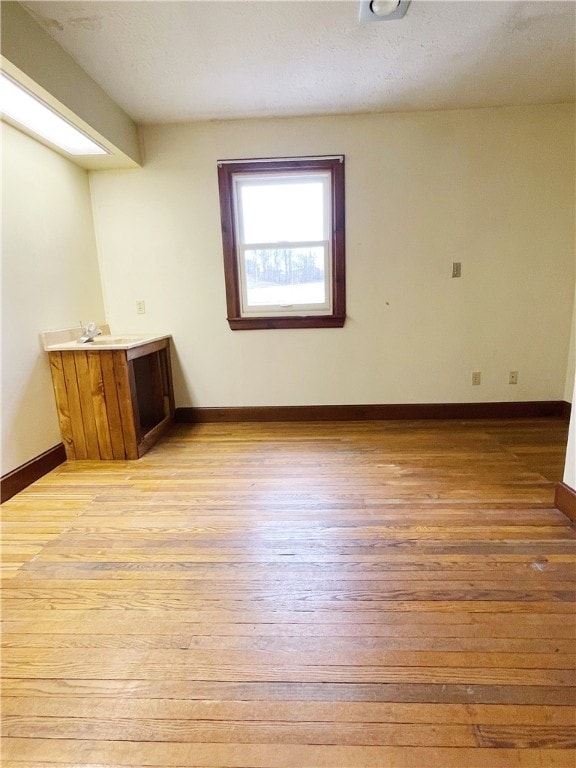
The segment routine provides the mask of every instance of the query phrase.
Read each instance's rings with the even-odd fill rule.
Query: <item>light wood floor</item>
[[[566,426],[556,420],[387,422],[303,424],[210,424],[176,427],[165,441],[137,462],[67,463],[4,505],[3,764],[4,768],[154,767],[159,768],[497,768],[575,766],[575,531],[552,505],[555,482],[562,477]]]

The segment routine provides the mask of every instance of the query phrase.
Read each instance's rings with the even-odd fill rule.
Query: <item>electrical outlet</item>
[[[514,385],[518,383],[518,371],[510,371],[509,376],[509,384]]]
[[[460,278],[461,276],[461,262],[453,262],[452,269],[452,278]]]
[[[146,313],[145,302],[144,300],[137,300],[136,303],[136,310],[137,314],[144,314]]]
[[[472,373],[472,385],[480,385],[481,383],[481,373],[480,371],[476,371]]]

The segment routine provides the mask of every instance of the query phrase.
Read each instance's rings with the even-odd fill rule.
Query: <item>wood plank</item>
[[[40,586],[36,577],[22,574],[17,585],[22,597],[27,588],[33,591],[33,597],[48,592],[53,595],[63,589],[98,590],[102,592],[118,592],[144,589],[151,592],[183,593],[205,599],[208,593],[211,599],[245,598],[249,591],[251,597],[275,599],[289,594],[293,598],[304,598],[308,593],[297,574],[287,572],[284,580],[262,577],[249,578],[243,577],[235,581],[225,578],[186,578],[185,572],[179,580],[170,572],[159,572],[158,579],[154,573],[138,573],[139,578],[129,579],[130,574],[126,572],[126,581],[134,581],[131,585],[122,583],[105,571],[97,578],[85,578],[89,572],[78,573],[72,586],[70,578],[56,578],[44,577]],[[307,584],[312,584],[320,595],[342,599],[350,598],[374,601],[391,595],[400,596],[413,593],[421,597],[436,593],[443,597],[446,593],[438,579],[428,579],[424,574],[421,579],[401,578],[395,573],[396,578],[375,578],[370,580],[329,578],[306,573]],[[572,582],[568,580],[529,578],[518,578],[514,584],[507,580],[487,581],[471,578],[455,580],[452,573],[444,574],[444,581],[449,578],[453,590],[467,591],[465,596],[482,597],[499,593],[509,599],[516,594],[525,594],[528,600],[534,595],[550,597],[554,591],[559,593],[558,600],[564,600],[574,591]],[[8,542],[13,535],[20,540],[27,536],[30,540],[39,536],[60,534],[62,526],[42,524],[28,534],[8,532],[4,537]]]
[[[417,622],[446,614],[460,623],[464,614],[496,613],[500,611],[510,619],[519,614],[541,614],[546,620],[569,621],[573,614],[573,605],[551,602],[515,602],[461,601],[456,608],[452,601],[422,601],[414,600],[383,603],[373,610],[343,610],[338,617],[343,624],[369,623],[376,624],[386,621],[395,613],[400,614],[402,622],[408,615],[413,614],[408,621]],[[156,611],[160,618],[172,617],[182,621],[200,622],[204,621],[221,623],[236,622],[242,617],[244,621],[269,620],[279,625],[292,624],[316,625],[330,623],[336,606],[313,607],[312,613],[304,607],[295,609],[290,606],[277,614],[272,607],[258,612],[249,601],[224,608],[213,608],[209,606],[187,607],[186,602],[175,598],[170,601],[170,606],[163,605],[165,611]],[[7,619],[23,619],[32,614],[39,619],[43,618],[42,613],[48,611],[58,611],[62,616],[84,610],[95,610],[112,613],[122,611],[124,616],[134,607],[145,612],[153,611],[158,602],[143,595],[138,597],[138,604],[134,606],[134,599],[130,597],[110,601],[87,598],[84,602],[73,599],[43,599],[34,600],[5,599],[2,604]],[[29,550],[38,556],[37,547],[30,545]],[[142,612],[138,618],[145,618]]]
[[[67,458],[73,461],[76,457],[76,452],[71,423],[70,409],[62,359],[62,353],[58,352],[49,352],[49,358],[50,368],[56,401],[57,411],[61,436],[65,449]]]
[[[363,669],[357,673],[365,676],[367,669],[376,674],[385,674],[385,670],[399,667],[416,668],[444,668],[449,675],[453,668],[483,669],[540,670],[573,670],[574,654],[551,653],[469,652],[452,651],[448,652],[388,650],[348,651],[302,651],[296,658],[291,650],[283,651],[228,649],[224,658],[219,649],[188,648],[148,649],[144,652],[132,649],[118,649],[114,655],[116,660],[127,665],[127,669],[134,664],[151,669],[168,667],[171,661],[179,667],[193,666],[197,668],[206,667],[211,674],[210,668],[219,666],[222,673],[229,667],[244,671],[250,667],[258,667],[261,671],[275,668],[290,675],[294,669],[305,668],[313,673],[328,674],[327,668],[336,666],[342,674],[354,674],[346,668],[355,666]],[[6,648],[3,654],[3,662],[6,666],[31,663],[52,665],[60,663],[62,655],[59,649],[43,648]],[[67,661],[72,665],[90,665],[107,655],[97,648],[69,648],[66,654]]]
[[[68,406],[70,417],[70,422],[75,451],[75,459],[87,459],[88,455],[79,388],[75,361],[76,353],[62,353],[62,365],[68,400]]]
[[[338,728],[328,729],[325,723],[306,722],[302,723],[235,721],[216,722],[203,720],[143,718],[134,719],[119,717],[113,719],[100,715],[97,719],[78,717],[37,717],[26,715],[13,716],[2,715],[2,726],[4,737],[75,739],[93,739],[135,742],[185,742],[189,744],[218,743],[267,744],[330,744],[354,746],[369,745],[387,745],[475,747],[477,743],[475,730],[469,725],[369,723],[338,723]],[[550,739],[564,735],[559,746],[564,747],[569,743],[566,730],[559,726],[541,727]],[[486,726],[485,741],[499,732],[499,726]],[[501,731],[510,741],[514,729],[508,726]],[[532,726],[537,741],[538,726]]]
[[[115,458],[112,448],[110,437],[110,427],[108,419],[108,412],[104,389],[103,373],[101,363],[101,353],[89,351],[87,356],[90,386],[93,406],[95,423],[100,457],[105,460],[111,460]]]
[[[509,685],[576,687],[576,675],[573,669],[539,669],[444,667],[393,667],[344,665],[340,666],[295,664],[240,664],[205,662],[190,668],[179,659],[184,668],[167,662],[149,661],[140,654],[133,654],[126,659],[118,660],[118,653],[114,653],[114,661],[108,661],[105,654],[89,659],[69,659],[70,652],[61,660],[36,660],[36,653],[13,657],[7,649],[3,654],[3,675],[7,678],[39,678],[78,679],[93,678],[115,680],[133,679],[154,680],[237,682],[351,683],[355,684],[370,683]]]
[[[263,744],[199,744],[144,742],[129,742],[86,740],[80,743],[73,739],[14,738],[8,737],[3,740],[4,760],[28,761],[38,768],[38,761],[65,763],[77,766],[79,757],[85,759],[85,765],[105,765],[109,768],[124,766],[165,766],[172,768],[289,768],[293,766],[313,766],[317,768],[349,767],[380,768],[384,765],[408,768],[420,768],[424,765],[434,765],[446,768],[506,768],[573,768],[573,753],[563,749],[487,749],[452,747],[338,746],[324,745],[291,745],[289,750],[278,749],[277,745]]]
[[[117,396],[119,405],[121,426],[123,435],[125,454],[128,459],[138,459],[137,438],[138,438],[135,427],[135,418],[133,412],[133,407],[129,368],[125,353],[121,351],[111,352],[113,365]],[[137,400],[135,404],[137,408]]]
[[[140,457],[147,452],[170,428],[172,423],[172,416],[166,416],[161,422],[147,432],[146,436],[141,440],[138,446],[138,453]]]
[[[573,722],[570,727],[538,726],[523,726],[479,725],[476,729],[480,746],[494,748],[537,749],[546,748],[569,749],[573,750],[576,746],[576,731]]]
[[[141,407],[133,362],[128,362],[128,352],[121,356],[118,352],[114,356],[115,371],[117,378],[117,386],[121,410],[121,414],[123,425],[125,432],[125,444],[129,445],[126,429],[130,435],[132,426],[134,433],[134,442],[136,450],[143,436],[143,430],[141,422]],[[129,399],[124,398],[127,390],[129,393]],[[125,380],[128,386],[126,391]]]
[[[541,570],[522,567],[494,568],[494,581],[483,581],[481,569],[458,570],[447,567],[444,572],[423,565],[419,571],[401,570],[370,570],[367,564],[365,572],[350,569],[339,574],[336,566],[325,566],[324,575],[312,566],[276,568],[271,564],[253,564],[248,575],[244,574],[233,580],[239,570],[236,564],[191,564],[187,568],[185,564],[155,563],[133,567],[126,563],[114,563],[98,569],[91,568],[89,563],[42,563],[34,565],[34,575],[29,576],[25,568],[22,574],[22,585],[35,584],[40,576],[46,585],[67,586],[71,580],[81,581],[85,587],[96,587],[99,581],[105,586],[118,587],[119,579],[141,583],[145,586],[151,581],[157,588],[172,587],[176,589],[191,588],[200,583],[206,584],[211,589],[226,589],[228,585],[246,590],[261,584],[268,584],[271,588],[284,582],[277,573],[282,570],[289,585],[296,580],[300,584],[303,575],[311,581],[344,588],[360,585],[372,590],[381,584],[417,588],[423,584],[446,583],[447,577],[452,585],[473,585],[479,588],[510,585],[511,580],[515,580],[516,587],[532,590],[547,589],[554,585],[561,589],[573,586],[569,578],[575,567],[558,565]],[[68,515],[52,523],[45,523],[48,533],[62,528],[62,520],[68,521]]]
[[[18,633],[12,630],[17,622],[7,622],[5,626],[6,635],[1,639],[1,646],[5,648],[175,648],[181,649],[198,648],[222,652],[232,650],[259,650],[288,652],[301,654],[310,651],[332,653],[336,651],[352,652],[361,650],[465,652],[540,654],[550,652],[550,633],[544,638],[500,638],[473,636],[446,637],[446,631],[440,637],[428,634],[411,637],[402,632],[397,637],[348,637],[335,634],[327,637],[260,635],[240,635],[237,625],[230,625],[230,635],[195,634],[182,625],[180,634],[156,634],[156,628],[140,635],[129,634],[121,635],[95,631],[88,633],[37,633],[32,626],[29,633]],[[554,653],[567,655],[574,658],[574,640],[555,638]]]
[[[346,589],[329,589],[318,587],[313,599],[308,592],[300,587],[291,588],[288,582],[284,593],[281,588],[276,590],[264,589],[253,586],[247,591],[240,588],[227,591],[220,589],[212,590],[209,594],[200,588],[171,590],[140,584],[121,590],[99,584],[96,589],[83,590],[68,586],[27,588],[19,584],[5,590],[3,596],[6,601],[19,599],[38,606],[85,602],[93,604],[113,603],[113,607],[138,607],[191,608],[204,606],[218,608],[244,608],[249,611],[252,600],[258,600],[261,608],[267,607],[288,610],[297,610],[301,607],[312,607],[321,610],[337,602],[340,611],[371,610],[391,610],[390,603],[407,604],[412,601],[441,603],[502,602],[537,603],[543,611],[545,603],[553,603],[554,613],[573,612],[565,603],[574,603],[575,597],[574,590],[542,588],[532,592],[528,589],[487,589],[482,587],[428,588],[419,583],[414,589],[408,590],[393,584],[368,590]],[[50,536],[39,537],[35,535],[29,538],[33,544],[40,539],[49,540]],[[146,595],[142,596],[141,589],[146,589]]]
[[[382,524],[379,531],[358,526],[353,537],[346,529],[312,530],[294,523],[290,531],[278,530],[262,531],[259,538],[272,552],[276,546],[292,547],[298,546],[300,552],[313,547],[324,553],[338,547],[338,551],[347,554],[354,548],[360,553],[392,547],[393,542],[408,539],[407,546],[418,548],[461,545],[464,538],[468,542],[473,541],[507,543],[519,540],[522,546],[528,538],[532,542],[540,541],[549,542],[558,540],[558,549],[562,548],[563,543],[576,540],[576,531],[564,530],[558,526],[500,526],[500,539],[496,538],[495,530],[487,526],[468,527],[453,525],[449,531],[421,526],[419,545],[413,544],[414,526],[400,528]],[[211,529],[186,527],[172,531],[163,529],[164,536],[160,547],[198,547],[209,544],[223,548],[244,547],[250,544],[238,526],[222,527],[216,526]],[[119,546],[116,531],[110,534],[99,532],[82,536],[87,546]],[[129,530],[125,530],[121,544],[124,549],[138,544],[144,539],[157,540],[157,530],[139,530],[133,536]],[[62,548],[72,543],[75,530],[70,530],[62,541]],[[306,544],[302,547],[298,541],[298,537],[306,537]],[[565,551],[574,551],[568,543]],[[476,551],[483,551],[480,545]]]
[[[399,638],[496,638],[504,640],[515,639],[518,634],[523,638],[535,638],[547,640],[550,646],[558,639],[574,640],[574,629],[564,616],[554,617],[547,615],[533,616],[515,616],[513,623],[508,615],[475,615],[473,622],[469,614],[453,616],[449,614],[435,615],[387,614],[384,620],[372,623],[336,622],[256,621],[231,621],[226,623],[211,621],[204,614],[203,621],[190,621],[188,617],[176,618],[173,613],[121,611],[89,611],[44,612],[19,610],[12,616],[5,616],[3,624],[7,632],[30,634],[48,633],[52,635],[74,633],[80,635],[89,632],[92,636],[118,633],[139,643],[138,636],[168,635],[186,632],[195,637],[205,636],[283,638],[347,638],[355,641],[360,638],[364,640]]]
[[[106,407],[106,412],[109,428],[112,453],[114,459],[118,460],[127,458],[124,435],[120,413],[120,405],[117,392],[113,356],[113,352],[109,351],[99,351],[102,374],[103,389]]]
[[[441,703],[505,705],[514,710],[519,706],[529,705],[567,707],[572,716],[574,705],[574,689],[562,686],[501,685],[442,683],[320,683],[189,681],[167,680],[135,680],[63,678],[8,678],[3,682],[4,695],[26,699],[42,697],[103,697],[119,699],[177,699],[196,700],[288,702],[293,708],[297,708],[296,702],[370,702]]]
[[[547,726],[551,727],[574,726],[574,714],[570,707],[538,706],[525,705],[512,708],[506,705],[355,702],[316,702],[300,701],[297,708],[287,701],[227,701],[179,699],[151,699],[139,698],[116,700],[97,696],[89,697],[69,696],[39,696],[34,699],[10,696],[3,698],[2,715],[13,716],[97,718],[105,711],[108,718],[139,719],[178,719],[223,722],[245,720],[249,722],[378,723],[445,723],[471,725]]]
[[[41,609],[22,606],[18,601],[12,601],[13,605],[5,607],[4,619],[36,622],[51,621],[55,626],[80,620],[86,628],[95,623],[102,628],[106,622],[117,627],[119,622],[137,622],[141,627],[126,627],[124,632],[146,632],[145,623],[170,622],[200,624],[218,624],[253,625],[258,622],[273,626],[275,633],[325,633],[336,625],[334,611],[267,612],[248,614],[242,611],[201,609],[137,610],[103,607],[96,610],[92,607],[57,609],[47,606]],[[529,603],[525,612],[489,610],[474,612],[464,607],[460,612],[448,603],[445,612],[425,610],[416,603],[411,611],[388,611],[344,612],[338,615],[338,632],[349,636],[386,633],[386,626],[392,627],[394,633],[403,633],[407,627],[425,627],[427,631],[437,626],[454,633],[456,625],[470,629],[499,632],[505,637],[529,630],[552,637],[574,637],[574,627],[570,619],[571,613],[533,612],[534,603]]]
[[[169,416],[172,421],[175,416],[175,401],[171,361],[170,340],[165,347],[159,352],[160,356],[164,395],[165,399],[165,411]]]
[[[84,351],[73,352],[75,364],[78,388],[82,415],[82,420],[86,445],[87,454],[86,458],[97,460],[101,458],[99,444],[92,391],[88,384],[90,380],[88,358],[88,353]]]

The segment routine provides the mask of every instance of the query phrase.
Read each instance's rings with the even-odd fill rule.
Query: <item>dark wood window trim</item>
[[[345,320],[345,239],[344,156],[325,157],[268,159],[256,160],[218,161],[218,170],[227,310],[227,319],[232,330],[343,327]],[[332,205],[332,313],[327,315],[301,316],[243,317],[241,311],[240,278],[236,253],[236,240],[235,211],[233,195],[233,175],[242,172],[272,174],[280,171],[329,171],[331,175]]]

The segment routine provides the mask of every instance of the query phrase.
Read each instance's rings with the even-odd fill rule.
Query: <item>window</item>
[[[307,158],[219,161],[218,166],[228,321],[232,330],[274,328],[343,327],[345,319],[344,196],[344,156]]]

